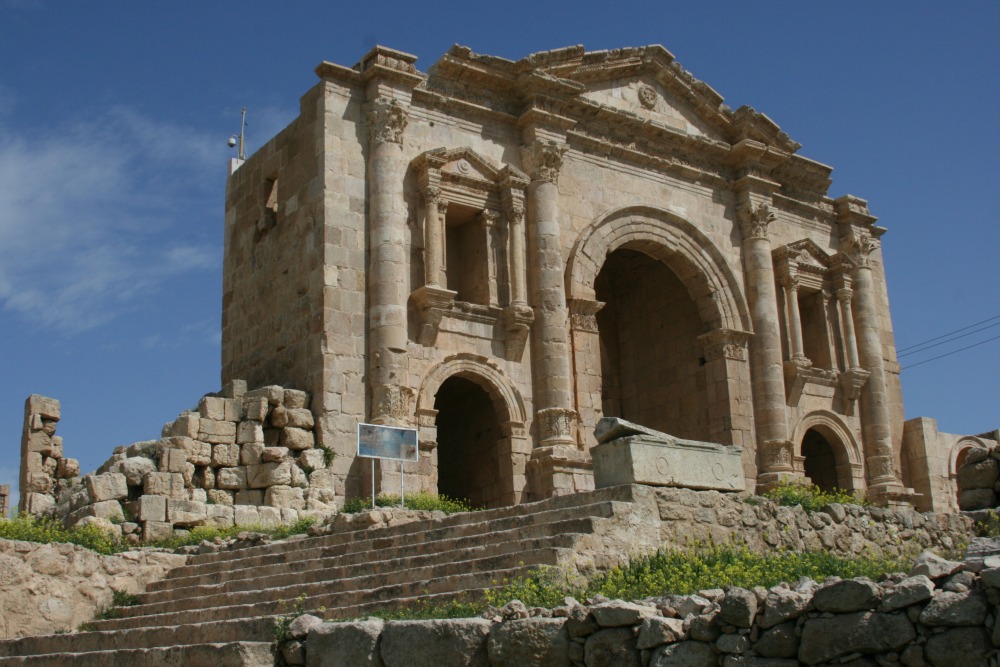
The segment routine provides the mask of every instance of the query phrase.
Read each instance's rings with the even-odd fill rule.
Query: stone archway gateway
[[[570,304],[577,405],[584,431],[588,433],[607,410],[621,409],[623,413],[633,413],[635,420],[684,437],[745,446],[745,471],[749,480],[754,478],[752,411],[745,398],[751,395],[746,346],[750,337],[749,312],[738,283],[719,250],[704,233],[671,212],[651,206],[631,206],[606,213],[581,233],[570,256],[566,276]],[[662,373],[653,385],[663,387],[663,407],[690,393],[690,410],[677,411],[673,416],[656,416],[652,403],[639,408],[639,399],[630,402],[614,392],[634,374],[615,359],[616,336],[639,336],[637,327],[627,327],[620,321],[633,301],[649,315],[663,316],[667,311],[676,321],[669,323],[655,342],[665,355],[671,352],[677,366],[650,364],[634,373]],[[644,274],[644,279],[618,280],[628,264]],[[616,303],[606,303],[617,291]]]
[[[798,445],[797,467],[816,485],[827,492],[835,488],[853,491],[865,490],[866,485],[861,452],[856,439],[841,418],[829,411],[819,411],[807,415],[799,424],[796,430],[795,441]]]

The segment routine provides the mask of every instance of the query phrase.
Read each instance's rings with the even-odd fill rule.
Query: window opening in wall
[[[489,395],[478,383],[454,375],[442,384],[435,397],[437,435],[438,479],[438,492],[453,498],[468,500],[473,507],[496,507],[502,505],[503,489],[500,473],[499,444],[501,432],[494,405]]]
[[[455,300],[484,305],[490,305],[489,246],[489,231],[485,227],[480,210],[459,204],[451,203],[447,207],[446,220],[445,247],[447,289],[457,292]]]
[[[799,295],[799,309],[801,321],[803,341],[803,351],[805,355],[812,363],[813,367],[825,370],[834,370],[829,337],[828,323],[830,314],[829,309],[829,303],[825,300],[822,291],[803,292],[800,288]]]
[[[817,487],[825,491],[831,491],[838,487],[838,483],[835,454],[832,447],[825,437],[815,429],[809,429],[803,437],[801,452],[805,460],[804,465],[805,473]]]

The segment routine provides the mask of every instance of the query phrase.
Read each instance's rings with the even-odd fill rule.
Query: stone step
[[[181,645],[166,647],[119,649],[70,653],[49,653],[24,656],[13,656],[0,658],[0,666],[51,667],[273,667],[274,661],[271,642],[230,642]]]
[[[171,571],[163,581],[153,583],[150,590],[169,586],[172,579],[201,574],[235,571],[315,557],[310,550],[343,548],[347,550],[366,551],[384,548],[388,545],[404,546],[439,540],[490,534],[519,527],[542,524],[573,517],[586,516],[609,517],[620,504],[612,501],[604,501],[596,503],[586,503],[576,507],[545,510],[533,514],[505,517],[495,520],[471,520],[486,512],[466,513],[445,517],[436,520],[416,521],[398,526],[372,528],[302,539],[292,542],[273,543],[239,550],[191,556],[187,564]],[[468,517],[466,521],[454,525],[449,521],[454,516]],[[287,545],[293,543],[296,547],[289,549]],[[419,530],[410,524],[419,524]]]
[[[401,599],[424,598],[443,595],[452,596],[461,591],[478,591],[526,575],[534,569],[535,564],[526,564],[501,570],[465,573],[431,580],[419,580],[367,589],[332,593],[324,590],[318,594],[297,599],[298,594],[289,589],[285,599],[261,602],[251,601],[236,605],[125,617],[92,622],[93,629],[100,631],[117,631],[130,628],[204,623],[257,617],[295,614],[299,610],[315,613],[324,608],[328,610],[367,609],[391,607]],[[359,616],[365,612],[360,611],[356,614],[340,613],[339,618]]]
[[[534,537],[501,539],[495,544],[464,544],[456,548],[433,549],[433,544],[409,551],[393,549],[388,553],[351,554],[348,558],[334,557],[295,562],[284,568],[270,567],[263,571],[232,579],[220,579],[219,575],[178,580],[176,587],[140,596],[139,604],[151,604],[196,597],[209,604],[209,597],[221,594],[268,589],[293,585],[350,580],[368,573],[377,572],[387,573],[386,583],[391,583],[391,573],[408,571],[433,565],[461,563],[470,560],[534,551],[551,547],[573,549],[579,534],[588,530],[592,524],[587,518],[558,524],[564,530]]]
[[[0,657],[54,653],[73,653],[193,645],[207,642],[224,643],[244,641],[269,642],[273,639],[274,619],[268,616],[213,623],[147,627],[112,631],[91,631],[28,637],[0,641]]]
[[[488,556],[488,551],[479,552],[480,558],[463,559],[457,562],[453,560],[397,569],[394,562],[373,564],[372,568],[361,568],[361,572],[350,578],[342,579],[333,578],[314,582],[294,582],[283,586],[192,596],[125,607],[118,609],[121,618],[194,610],[205,610],[217,607],[231,607],[250,603],[263,604],[295,599],[301,596],[311,597],[322,594],[342,593],[395,585],[408,585],[425,581],[445,581],[456,574],[489,573],[525,564],[530,565],[557,565],[562,553],[569,550],[546,546],[542,548]],[[256,613],[282,613],[281,609]]]
[[[273,576],[305,575],[314,570],[361,565],[373,568],[374,564],[393,560],[448,553],[457,561],[462,559],[462,551],[481,549],[488,544],[502,550],[496,553],[512,550],[510,545],[536,540],[541,547],[542,541],[555,539],[562,535],[592,532],[596,523],[594,517],[584,517],[506,531],[492,532],[488,541],[480,535],[406,545],[383,544],[369,544],[367,549],[358,550],[345,545],[316,549],[290,550],[289,556],[296,555],[302,558],[279,563],[254,566],[247,564],[228,570],[169,579],[148,587],[148,592],[140,598],[144,602],[176,597],[176,591],[185,591],[198,586],[225,586],[225,590],[244,590],[258,579],[263,580]],[[406,562],[400,562],[394,569],[407,567]],[[564,543],[553,546],[572,546]]]

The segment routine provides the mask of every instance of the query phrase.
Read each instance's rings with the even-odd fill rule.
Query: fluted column
[[[524,207],[520,205],[513,205],[508,212],[509,246],[509,275],[511,290],[511,303],[515,306],[526,306],[524,252]]]
[[[836,294],[840,310],[840,317],[842,324],[848,364],[848,369],[852,370],[860,367],[856,337],[851,304],[852,298],[852,290],[849,288],[842,288],[837,290]]]
[[[573,428],[577,419],[573,408],[572,385],[568,331],[568,312],[565,295],[563,259],[561,253],[558,188],[556,184],[566,145],[552,141],[536,140],[522,148],[523,161],[532,180],[527,190],[527,205],[530,264],[529,279],[536,319],[532,328],[532,353],[536,418],[540,446],[575,445]]]
[[[755,418],[759,460],[758,482],[762,485],[772,484],[793,472],[792,460],[793,446],[788,437],[778,304],[768,227],[776,218],[765,203],[752,204],[748,196],[738,211],[743,240],[742,249],[747,293],[755,335],[750,343]]]
[[[861,415],[863,438],[866,456],[869,492],[876,496],[882,493],[902,490],[902,485],[894,471],[894,454],[891,436],[891,426],[883,356],[883,349],[879,325],[876,293],[869,256],[877,247],[877,242],[868,235],[861,235],[851,229],[845,240],[847,248],[845,253],[853,264],[852,281],[855,303],[853,317],[861,367],[870,373],[868,380],[861,393]]]
[[[425,273],[425,284],[434,287],[441,287],[443,262],[442,223],[447,207],[447,201],[443,200],[440,189],[434,186],[428,186],[423,192],[425,207],[424,239],[425,245],[424,265]]]
[[[405,358],[407,338],[406,319],[407,294],[405,280],[406,254],[405,237],[407,208],[404,196],[404,178],[406,166],[402,154],[402,137],[408,121],[405,109],[395,98],[379,96],[369,102],[366,107],[369,148],[367,170],[369,193],[369,319],[370,385],[372,393],[371,419],[373,423],[401,423],[407,415],[407,397],[402,388],[405,381]]]
[[[788,326],[791,359],[797,361],[805,361],[801,320],[798,298],[798,282],[793,278],[787,277],[782,282],[786,304],[786,317]]]

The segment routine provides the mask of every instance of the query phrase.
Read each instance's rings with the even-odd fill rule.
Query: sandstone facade
[[[419,428],[421,461],[405,470],[417,486],[495,507],[590,488],[592,432],[601,416],[621,417],[677,437],[743,448],[743,472],[748,488],[762,488],[789,477],[866,492],[881,503],[909,500],[940,509],[949,503],[932,467],[939,445],[905,439],[901,391],[881,251],[883,232],[861,198],[828,196],[831,168],[796,154],[799,146],[763,114],[745,106],[732,111],[715,91],[683,69],[660,46],[591,52],[575,46],[508,61],[455,46],[424,74],[409,54],[378,46],[352,68],[324,62],[316,70],[321,81],[301,98],[300,117],[243,163],[234,163],[227,187],[223,321],[223,382],[242,377],[253,385],[277,383],[311,391],[319,442],[339,453],[331,470],[350,497],[369,492],[369,463],[353,458],[356,424],[370,422]],[[377,469],[377,490],[399,488],[399,465],[387,462]]]

